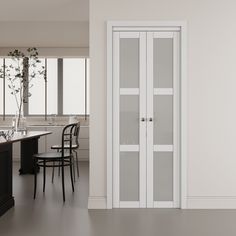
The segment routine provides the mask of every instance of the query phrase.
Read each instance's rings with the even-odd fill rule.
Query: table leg
[[[0,216],[4,214],[7,210],[14,206],[14,198],[12,195],[12,144],[7,143],[9,144],[1,144],[0,149]]]
[[[34,174],[34,170],[33,155],[36,153],[38,153],[38,141],[39,137],[35,137],[37,138],[26,139],[21,141],[21,167],[19,171],[20,174]]]

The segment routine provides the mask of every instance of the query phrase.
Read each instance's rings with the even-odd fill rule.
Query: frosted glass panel
[[[133,38],[128,38],[123,39],[120,39],[120,87],[123,88],[138,88],[139,86],[139,39]]]
[[[16,94],[16,98],[12,93],[11,95],[12,91],[8,86],[11,85],[10,81],[6,77],[5,86],[5,113],[8,115],[15,115],[18,110],[16,99],[19,103],[19,94],[20,93]],[[5,60],[6,67],[7,67],[11,70],[7,73],[11,74],[11,78],[13,78],[16,74],[15,70],[8,67],[12,64],[15,69],[18,64],[18,62],[19,61],[8,58]],[[14,83],[16,89],[20,88],[20,84],[18,78]],[[19,63],[20,67],[20,71],[22,71],[23,66],[22,65],[22,61],[21,59]]]
[[[153,57],[154,62],[153,65],[154,85],[155,88],[172,88],[173,86],[173,39],[167,38],[157,38],[159,39],[154,39],[154,43],[153,48],[154,46]]]
[[[165,145],[169,145],[173,144],[173,96],[167,95],[156,95],[158,96],[154,96],[154,128],[153,132],[154,138],[154,144]]]
[[[124,95],[120,96],[120,144],[124,144],[129,145],[139,144],[139,96],[135,95]]]
[[[4,88],[3,90],[4,83],[3,82],[3,78],[0,78],[0,115],[4,114],[3,113],[3,94]],[[0,58],[0,67],[2,70],[3,66],[2,68],[3,64],[3,60],[4,59]]]
[[[69,115],[70,114],[84,114],[85,112],[85,59],[80,59],[76,58],[70,59],[72,58],[68,59],[63,59],[63,114]]]
[[[45,113],[45,81],[43,76],[37,76],[31,80],[30,84],[34,85],[30,88],[29,92],[33,95],[29,97],[29,114],[34,115],[32,114],[40,115],[44,115]],[[36,68],[32,69],[29,70],[29,74],[32,74],[33,71],[38,72],[36,71],[42,70],[42,66],[45,66],[45,59],[41,59],[41,63],[37,63],[36,66]]]
[[[172,201],[173,199],[173,156],[172,152],[154,152],[153,166],[153,170],[154,196],[154,201]]]
[[[120,200],[123,201],[139,201],[139,153],[137,152],[121,152],[120,155]]]
[[[47,59],[47,114],[57,114],[58,110],[57,108],[58,98],[57,92],[58,90],[58,78],[57,80],[58,72],[58,68],[57,59],[55,58],[49,58],[51,59]]]

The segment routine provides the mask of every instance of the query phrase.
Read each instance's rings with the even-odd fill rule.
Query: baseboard
[[[89,196],[88,201],[88,209],[106,209],[107,207],[106,201],[106,197],[104,196]]]
[[[236,196],[190,196],[188,197],[187,198],[187,209],[236,209]]]

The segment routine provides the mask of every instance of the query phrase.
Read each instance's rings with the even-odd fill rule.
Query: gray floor
[[[88,163],[81,162],[81,175],[80,180],[76,182],[76,190],[74,194],[71,193],[71,189],[70,182],[67,183],[66,198],[66,204],[62,203],[61,187],[60,178],[57,177],[54,184],[51,184],[50,179],[51,175],[48,173],[46,192],[44,196],[42,192],[42,183],[39,187],[36,201],[32,199],[33,179],[31,175],[19,176],[17,172],[18,166],[14,164],[14,194],[16,202],[16,206],[0,218],[0,236],[84,236],[160,236],[231,236],[236,235],[236,210],[192,210],[150,209],[126,209],[104,210],[87,210],[88,184]],[[39,180],[42,180],[42,176],[39,176]]]

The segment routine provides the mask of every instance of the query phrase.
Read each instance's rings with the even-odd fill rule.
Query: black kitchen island
[[[31,174],[34,172],[33,163],[33,154],[38,153],[38,139],[42,136],[46,135],[51,134],[51,132],[45,131],[31,131],[26,133],[28,134],[15,133],[13,137],[10,141],[6,141],[2,138],[0,141],[0,216],[4,214],[7,210],[14,206],[14,198],[12,194],[12,144],[15,142],[21,142],[21,163],[20,174]]]

